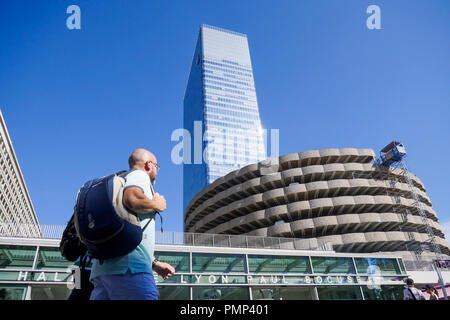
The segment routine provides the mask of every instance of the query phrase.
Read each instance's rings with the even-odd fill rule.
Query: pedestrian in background
[[[421,291],[415,287],[413,279],[409,278],[406,281],[407,287],[404,291],[404,300],[426,300],[425,297]]]
[[[430,285],[426,285],[426,292],[430,295],[429,300],[439,300],[439,296],[438,291],[433,287],[435,286]]]

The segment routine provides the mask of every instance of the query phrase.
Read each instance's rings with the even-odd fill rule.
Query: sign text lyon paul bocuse
[[[296,276],[274,275],[244,275],[246,276],[212,275],[194,274],[192,275],[179,275],[180,279],[179,283],[184,284],[203,284],[207,283],[212,284],[246,284],[244,283],[261,285],[268,284],[343,284],[362,283],[367,282],[358,276],[329,276],[323,275],[319,276],[315,275],[307,276]],[[164,282],[155,277],[158,283]]]

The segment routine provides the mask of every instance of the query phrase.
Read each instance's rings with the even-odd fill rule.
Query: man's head
[[[413,279],[409,278],[406,280],[406,284],[410,287],[414,286],[414,282]]]
[[[149,151],[145,149],[140,148],[133,151],[131,155],[128,160],[130,169],[134,168],[145,171],[150,177],[152,183],[154,183],[157,175],[158,166],[156,157]]]

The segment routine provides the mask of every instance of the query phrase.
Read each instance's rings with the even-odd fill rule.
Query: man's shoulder
[[[133,169],[131,170],[125,174],[125,178],[127,179],[135,177],[140,177],[149,179],[149,178],[145,171],[138,169]]]
[[[150,184],[150,179],[148,175],[142,170],[134,169],[124,176],[126,182],[125,185],[128,186],[131,184],[136,184],[140,185],[145,184],[146,187],[149,182]]]
[[[410,288],[408,287],[403,290],[403,291],[405,294],[409,294],[410,295],[414,293],[414,289],[416,288]]]

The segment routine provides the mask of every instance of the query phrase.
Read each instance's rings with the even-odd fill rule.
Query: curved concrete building
[[[223,176],[206,187],[189,202],[184,217],[185,232],[224,234],[241,234],[274,237],[315,238],[331,242],[337,252],[402,252],[406,254],[423,248],[422,244],[428,240],[426,227],[414,201],[410,188],[401,170],[391,167],[379,166],[372,163],[376,156],[372,149],[361,149],[346,148],[317,150],[289,154],[247,166]],[[420,203],[443,254],[450,254],[450,249],[424,186],[420,179],[407,172],[413,182],[414,190],[420,199]]]

